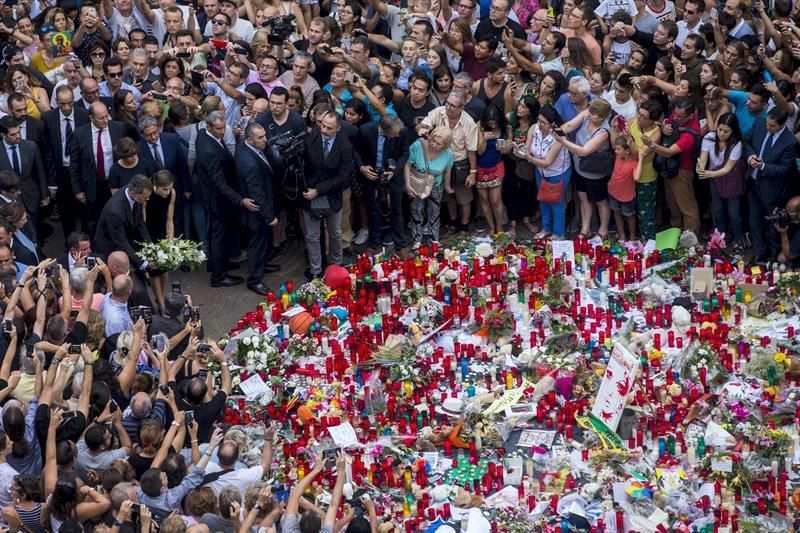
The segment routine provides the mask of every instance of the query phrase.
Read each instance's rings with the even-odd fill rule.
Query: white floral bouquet
[[[270,370],[277,368],[282,368],[285,361],[275,341],[269,336],[263,333],[256,333],[239,339],[238,353],[239,363],[244,366],[249,374],[262,371],[269,373]]]
[[[174,238],[167,238],[154,243],[150,242],[146,243],[141,243],[140,256],[144,259],[151,265],[160,270],[173,271],[185,266],[191,268],[198,266],[206,260],[206,254],[200,247],[200,243],[186,239]]]

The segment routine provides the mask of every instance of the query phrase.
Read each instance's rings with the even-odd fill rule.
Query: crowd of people
[[[366,515],[338,520],[345,460],[319,464],[278,504],[268,482],[276,427],[267,427],[260,465],[245,468],[239,458],[251,446],[240,432],[219,427],[232,386],[226,355],[205,338],[196,307],[170,278],[140,255],[141,243],[182,236],[204,244],[213,288],[242,284],[262,296],[271,291],[263,281],[293,240],[304,239],[308,279],[320,276],[326,264],[341,264],[365,246],[368,254],[388,247],[403,255],[453,232],[529,234],[538,238],[601,237],[646,242],[662,227],[679,227],[703,236],[715,229],[726,233],[732,250],[759,262],[800,257],[800,239],[791,229],[800,219],[796,130],[800,111],[800,14],[791,1],[560,0],[549,5],[537,0],[409,0],[401,6],[378,0],[202,0],[202,4],[166,0],[22,1],[2,5],[0,68],[0,290],[4,311],[0,374],[0,508],[4,525],[15,531],[149,531],[158,522],[161,531],[386,531],[365,499]],[[301,496],[325,467],[338,473],[327,512],[317,508]],[[41,254],[44,243],[63,234],[65,253],[49,260]],[[230,272],[247,258],[247,279]],[[210,364],[219,366],[221,387],[215,388]]]

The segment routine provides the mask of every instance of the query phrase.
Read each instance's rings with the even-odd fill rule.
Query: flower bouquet
[[[280,351],[272,338],[265,334],[261,333],[253,333],[252,335],[241,338],[238,342],[238,350],[239,364],[245,367],[248,373],[260,372],[263,371],[269,374],[271,370],[283,370],[285,361]]]
[[[154,243],[150,242],[146,243],[138,243],[142,245],[138,253],[150,264],[160,270],[173,271],[183,267],[195,268],[206,260],[206,253],[200,249],[200,243],[186,239],[172,238],[167,238]]]
[[[474,324],[472,328],[472,332],[477,335],[485,338],[490,342],[497,342],[500,337],[507,337],[514,332],[514,322],[512,314],[510,312],[494,310],[487,313],[482,324]]]

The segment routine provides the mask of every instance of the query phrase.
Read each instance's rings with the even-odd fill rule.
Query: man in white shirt
[[[220,12],[229,16],[231,20],[229,31],[234,34],[240,39],[248,42],[252,41],[255,30],[251,22],[238,17],[238,13],[239,5],[237,0],[222,0],[220,3]],[[212,32],[211,21],[205,27],[204,35],[211,36]]]
[[[227,68],[223,78],[217,77],[209,71],[206,71],[207,80],[206,85],[206,94],[213,94],[219,96],[224,103],[226,120],[227,124],[232,127],[239,121],[241,107],[244,101],[244,95],[245,81],[249,75],[249,69],[244,63],[234,63]]]
[[[684,7],[684,19],[677,22],[678,28],[678,35],[674,42],[677,47],[682,47],[685,40],[688,35],[694,33],[700,34],[700,28],[703,24],[703,18],[706,8],[705,3],[701,0],[687,0]]]
[[[72,90],[74,98],[76,101],[81,97],[79,85],[81,78],[78,68],[78,61],[73,61],[68,59],[63,63],[62,67],[64,78],[55,84],[50,102],[51,109],[55,109],[57,106],[56,94],[59,88],[66,85]]]
[[[195,43],[201,42],[201,32],[195,12],[192,7],[185,5],[179,5],[173,0],[158,0],[159,7],[151,10],[155,17],[153,22],[152,33],[157,38],[159,43],[163,43],[167,32],[165,24],[168,12],[173,8],[180,10],[182,27],[178,29],[187,29],[193,32]]]
[[[217,496],[223,488],[229,485],[233,485],[243,492],[250,486],[258,482],[269,473],[272,456],[272,442],[276,429],[273,424],[265,430],[265,442],[262,452],[260,464],[249,468],[235,469],[240,453],[237,442],[230,440],[224,440],[217,451],[218,463],[209,463],[206,471],[205,484],[213,490]],[[207,482],[210,478],[213,481]]]
[[[126,38],[132,29],[139,28],[149,32],[154,19],[152,12],[147,4],[145,0],[113,0],[103,0],[103,8],[106,15],[106,21],[114,39]]]

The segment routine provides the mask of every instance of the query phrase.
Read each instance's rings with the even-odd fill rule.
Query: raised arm
[[[134,325],[133,330],[133,340],[126,363],[118,377],[121,389],[126,396],[129,396],[131,388],[135,379],[136,373],[136,367],[139,354],[143,342],[145,327],[144,319],[140,318]]]
[[[58,477],[58,470],[56,454],[56,433],[61,420],[61,414],[64,412],[59,408],[55,408],[50,410],[50,419],[46,441],[45,452],[45,463],[43,473],[45,501],[54,491]]]
[[[173,421],[162,442],[162,444],[152,461],[151,468],[159,468],[168,455],[180,427],[185,425],[185,412],[179,411],[175,416]]]
[[[232,380],[230,372],[229,364],[224,353],[215,343],[211,343],[212,350],[215,360],[219,363],[221,371],[221,388],[229,397],[232,390]]]
[[[93,376],[92,353],[89,349],[86,344],[82,344],[81,347],[82,356],[84,361],[83,378],[81,389],[81,395],[78,404],[78,410],[88,417],[90,402],[91,392],[93,381]]]
[[[342,497],[343,487],[345,480],[345,461],[343,452],[341,450],[337,455],[336,468],[337,466],[337,477],[332,496],[331,503],[327,510],[323,524],[325,525],[329,525],[333,528],[338,510]]]
[[[297,515],[302,496],[322,470],[324,465],[324,461],[322,457],[318,457],[314,467],[304,478],[295,485],[290,494],[286,505],[285,516],[292,516]]]

